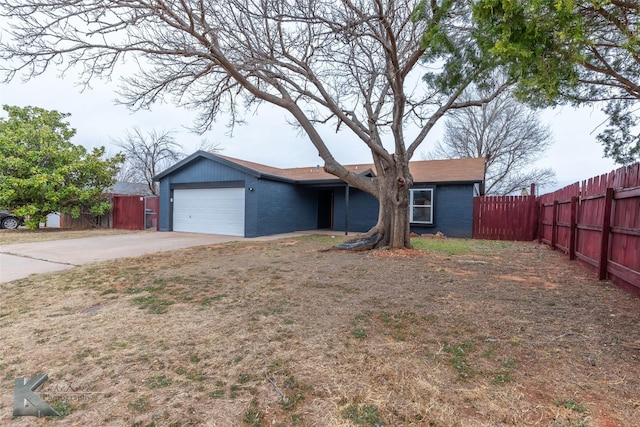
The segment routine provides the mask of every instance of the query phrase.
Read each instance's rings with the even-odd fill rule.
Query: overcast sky
[[[52,72],[25,83],[17,79],[7,85],[0,84],[0,105],[26,106],[30,105],[72,114],[68,122],[78,131],[73,142],[88,147],[105,145],[111,154],[118,152],[111,140],[124,137],[126,131],[136,126],[143,131],[158,130],[174,130],[177,142],[184,146],[187,152],[192,152],[203,139],[220,145],[225,155],[277,167],[315,166],[323,163],[311,143],[288,124],[286,112],[265,106],[245,116],[247,124],[236,127],[231,137],[223,117],[212,130],[201,136],[188,131],[196,116],[195,112],[177,108],[170,105],[158,105],[151,111],[132,112],[114,102],[116,82],[110,85],[98,82],[92,89],[81,92],[72,80],[61,80]],[[558,109],[543,111],[540,122],[550,125],[554,136],[554,145],[536,166],[552,168],[557,173],[558,183],[553,189],[608,172],[619,167],[612,160],[602,158],[603,149],[595,140],[599,125],[605,120],[605,116],[596,108],[590,107],[578,109],[565,107]],[[336,158],[343,163],[371,163],[370,154],[365,145],[346,131],[336,132],[332,129],[322,131]],[[418,150],[416,160],[420,160],[420,153],[426,153],[441,137],[441,122],[439,128],[432,133]]]

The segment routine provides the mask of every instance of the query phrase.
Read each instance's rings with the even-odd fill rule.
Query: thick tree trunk
[[[367,250],[380,247],[403,248],[410,248],[409,209],[409,191],[412,181],[407,165],[402,163],[387,168],[382,175],[377,175],[379,208],[378,221],[373,228],[363,235],[337,246],[343,249]]]
[[[392,248],[410,248],[409,231],[409,190],[406,184],[407,180],[403,177],[395,177],[389,176],[381,180],[379,199],[380,205],[378,222],[374,228],[381,237],[375,247],[384,246],[388,246]]]

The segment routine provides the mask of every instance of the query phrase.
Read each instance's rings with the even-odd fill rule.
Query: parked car
[[[17,229],[21,225],[23,225],[23,218],[17,216],[8,211],[2,210],[0,213],[0,229]]]

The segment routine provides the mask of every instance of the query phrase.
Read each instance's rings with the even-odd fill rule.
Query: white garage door
[[[175,231],[244,236],[245,196],[245,188],[217,188],[213,189],[175,189],[173,195],[173,230]]]

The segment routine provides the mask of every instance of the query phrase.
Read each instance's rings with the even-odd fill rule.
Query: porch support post
[[[349,185],[348,183],[345,187],[345,235],[348,235],[348,227],[349,207]]]

